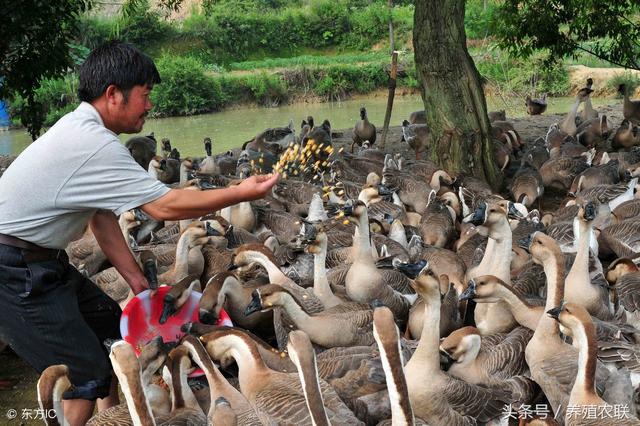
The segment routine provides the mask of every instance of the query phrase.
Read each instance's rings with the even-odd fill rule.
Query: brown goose
[[[171,388],[172,408],[165,421],[159,424],[169,426],[184,426],[207,423],[207,419],[196,399],[188,383],[187,378],[188,371],[192,365],[188,348],[180,344],[169,353],[168,368],[171,378]]]
[[[536,386],[530,379],[523,376],[529,371],[524,358],[524,352],[527,344],[533,333],[530,329],[518,327],[506,335],[499,334],[481,337],[478,330],[473,327],[463,327],[453,332],[440,342],[440,353],[446,357],[448,366],[446,371],[452,376],[470,383],[491,387],[510,389],[514,399],[520,403],[527,404],[534,398],[537,391]]]
[[[547,93],[543,93],[541,98],[532,99],[528,94],[525,100],[525,105],[527,109],[527,113],[530,115],[539,115],[545,112],[547,107],[546,94]]]
[[[601,245],[610,250],[619,258],[629,258],[634,259],[640,255],[640,220],[636,219],[630,219],[620,223],[611,225],[602,230],[598,239]]]
[[[252,300],[245,310],[247,316],[255,312],[272,309],[277,306],[281,307],[292,321],[294,326],[307,334],[314,344],[327,348],[346,346],[357,346],[370,345],[374,342],[371,325],[373,317],[372,310],[359,309],[359,310],[335,312],[335,308],[312,315],[307,314],[294,297],[282,287],[274,284],[270,284],[255,289],[252,295]]]
[[[565,419],[566,425],[640,425],[640,420],[626,413],[622,417],[614,418],[604,415],[591,419],[589,415],[579,408],[585,406],[591,406],[608,408],[610,412],[614,408],[596,394],[596,371],[598,346],[596,342],[594,325],[589,314],[583,307],[570,303],[547,310],[548,315],[566,328],[571,330],[571,334],[575,340],[579,349],[578,364],[578,369],[568,402],[570,409],[566,411]]]
[[[405,368],[409,396],[415,415],[434,425],[454,425],[473,424],[477,421],[486,422],[499,416],[504,405],[510,398],[506,392],[500,390],[483,388],[456,379],[443,372],[440,368],[438,347],[439,343],[438,331],[440,316],[440,283],[431,270],[424,268],[413,283],[415,289],[425,300],[424,326],[418,347]],[[424,376],[431,377],[428,381],[424,380]]]
[[[583,121],[577,129],[576,141],[588,148],[592,148],[602,144],[606,141],[609,135],[609,129],[606,115],[603,114],[598,117]]]
[[[625,202],[616,207],[612,212],[614,219],[613,223],[620,223],[626,220],[635,218],[640,215],[640,199],[634,199]]]
[[[535,201],[540,199],[544,193],[544,187],[541,175],[538,171],[529,161],[529,157],[524,157],[520,167],[515,175],[511,185],[511,192],[515,201],[523,204],[529,209]]]
[[[256,425],[261,424],[258,419],[257,415],[247,400],[238,390],[231,386],[214,365],[209,355],[200,340],[195,337],[187,334],[182,340],[181,343],[189,352],[192,359],[204,372],[209,385],[210,399],[209,411],[207,416],[211,424],[215,424],[212,418],[217,415],[218,401],[221,397],[231,406],[231,410],[235,416],[238,423],[242,425]]]
[[[381,355],[382,364],[384,369],[391,408],[392,418],[391,422],[382,422],[383,425],[391,425],[398,424],[407,425],[426,424],[423,420],[415,418],[411,404],[404,371],[404,365],[402,353],[400,349],[400,342],[398,330],[395,324],[392,312],[387,308],[381,307],[374,310],[374,336]]]
[[[373,124],[369,122],[366,111],[365,107],[360,107],[360,121],[357,122],[353,130],[353,142],[351,146],[351,152],[353,152],[354,145],[362,146],[363,141],[367,141],[371,144],[375,143],[376,139],[376,128]]]
[[[618,302],[625,315],[626,322],[639,329],[640,325],[640,268],[628,258],[620,258],[611,263],[606,273],[606,279],[614,287]]]
[[[63,394],[72,387],[69,377],[69,368],[65,365],[53,365],[46,368],[41,374],[37,384],[37,394],[39,407],[45,413],[44,417],[45,423],[50,426],[57,425],[67,425],[68,423],[64,415],[62,400]],[[56,413],[54,418],[50,417],[51,409]]]
[[[428,126],[425,124],[411,124],[405,119],[402,123],[403,141],[406,141],[410,147],[414,150],[416,159],[420,159],[420,153],[427,151],[429,146],[430,136],[430,132]]]
[[[411,113],[408,120],[410,124],[426,124],[426,111],[424,110],[418,110],[420,111],[415,111]]]
[[[639,178],[633,178],[630,182],[610,185],[597,185],[581,191],[576,194],[576,200],[579,204],[581,200],[589,201],[592,200],[596,200],[601,203],[608,203],[610,210],[614,210],[619,205],[626,201],[632,200],[634,197],[635,188]]]
[[[432,190],[429,195],[427,206],[423,212],[419,228],[422,239],[425,244],[441,248],[446,247],[453,238],[455,232],[454,223],[455,219],[446,206],[436,195],[436,191]]]
[[[561,156],[551,159],[544,163],[540,169],[540,173],[542,177],[545,188],[549,187],[561,190],[568,190],[576,176],[591,166],[592,159],[595,152],[589,152],[577,157]]]
[[[623,107],[623,114],[624,118],[636,124],[640,123],[640,101],[636,100],[631,100],[629,96],[629,92],[625,84],[620,84],[618,88],[618,92],[624,96]]]
[[[569,191],[570,193],[575,194],[599,185],[604,185],[617,184],[620,179],[618,170],[619,168],[619,160],[611,160],[604,164],[588,168],[575,177]]]
[[[629,149],[635,146],[640,145],[640,135],[638,131],[638,127],[633,125],[631,121],[625,119],[616,131],[613,138],[612,143],[612,148],[617,149]]]
[[[213,359],[221,359],[231,356],[236,361],[239,371],[240,390],[255,410],[262,424],[312,424],[312,419],[307,407],[302,386],[296,373],[283,373],[272,370],[266,366],[259,353],[255,343],[243,333],[232,330],[227,329],[220,331],[214,331],[201,337],[205,347]],[[324,381],[320,385],[324,399],[324,406],[329,419],[340,419],[340,424],[362,424],[357,419]]]

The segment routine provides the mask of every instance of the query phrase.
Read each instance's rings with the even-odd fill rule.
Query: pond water
[[[169,138],[173,147],[178,148],[182,156],[190,155],[204,156],[203,138],[207,136],[212,137],[214,153],[223,152],[231,148],[241,146],[243,142],[251,139],[258,133],[267,128],[287,125],[292,118],[297,132],[302,119],[309,115],[313,116],[318,124],[326,118],[330,120],[333,129],[351,128],[359,118],[359,109],[363,104],[367,108],[369,119],[381,129],[383,123],[387,100],[385,96],[378,95],[357,98],[341,102],[321,103],[301,103],[271,108],[249,108],[233,109],[215,113],[186,117],[176,117],[147,120],[142,134],[154,133],[158,141],[165,137]],[[390,126],[398,126],[412,112],[423,108],[422,99],[417,95],[395,96]],[[31,141],[29,135],[23,130],[0,131],[0,154],[19,154]],[[505,109],[508,117],[517,117],[526,115],[524,103],[521,99],[487,98],[489,110]],[[568,111],[574,99],[570,97],[549,98],[547,113],[563,113]],[[597,106],[621,102],[611,98],[595,98],[591,101]],[[120,140],[125,141],[132,135],[121,135]]]

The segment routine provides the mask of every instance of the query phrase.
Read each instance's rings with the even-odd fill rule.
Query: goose
[[[514,198],[514,200],[530,208],[536,200],[540,200],[544,192],[544,187],[541,175],[538,171],[531,163],[532,157],[530,155],[523,157],[520,168],[515,175],[511,185],[511,192]]]
[[[633,199],[620,204],[612,211],[613,219],[612,218],[613,223],[620,223],[626,220],[635,218],[640,214],[640,199]]]
[[[515,400],[523,404],[529,404],[537,392],[536,385],[530,379],[524,376],[528,373],[528,368],[524,359],[524,353],[527,343],[534,332],[524,327],[518,327],[506,335],[499,334],[482,337],[476,327],[466,326],[455,331],[441,341],[439,348],[447,360],[447,373],[468,383],[499,388],[506,387],[511,391]]]
[[[582,122],[577,129],[576,141],[588,148],[592,148],[605,142],[609,135],[609,129],[607,121],[607,116],[603,114],[599,117],[593,118]]]
[[[240,425],[257,425],[261,424],[255,412],[245,397],[235,388],[229,383],[214,365],[202,342],[194,336],[190,335],[185,335],[181,340],[181,345],[187,349],[194,362],[204,371],[209,387],[210,399],[209,410],[207,416],[210,424],[219,424],[214,422],[215,417],[221,414],[216,412],[219,408],[220,399],[223,399],[229,406],[232,415]]]
[[[130,344],[120,339],[111,345],[109,357],[125,398],[128,409],[129,416],[124,416],[116,421],[123,425],[128,424],[132,424],[144,426],[155,426],[161,422],[159,418],[157,423],[153,416],[149,402],[141,382],[141,372],[140,365],[133,348]]]
[[[208,137],[204,137],[204,144],[206,153],[206,157],[200,162],[199,167],[198,174],[220,174],[221,172],[220,168],[217,162],[212,155],[212,140]]]
[[[197,162],[191,157],[187,157],[181,161],[179,167],[178,173],[179,179],[179,186],[184,187],[189,183],[187,182],[191,179],[190,174],[195,171],[199,170],[199,166]],[[171,163],[167,162],[167,167],[169,167]]]
[[[576,201],[580,203],[580,199],[586,200],[595,199],[602,203],[608,203],[610,210],[612,211],[619,205],[626,201],[634,199],[635,188],[639,178],[633,178],[630,182],[610,185],[597,185],[581,191],[576,194]]]
[[[357,252],[355,260],[349,268],[345,278],[346,291],[349,298],[355,302],[368,303],[375,299],[379,300],[393,311],[400,322],[407,318],[409,307],[409,301],[402,295],[391,288],[384,280],[383,275],[376,266],[371,251],[371,246],[369,230],[367,209],[363,202],[358,201],[354,203],[348,202],[343,208],[345,215],[351,220],[356,221],[358,225],[357,244]]]
[[[230,403],[223,397],[219,397],[213,402],[212,406],[214,407],[212,411],[207,416],[208,421],[211,425],[230,426],[234,426],[238,424],[238,420],[237,415],[231,407]]]
[[[574,262],[565,279],[564,297],[566,301],[584,306],[591,314],[600,319],[605,320],[609,320],[613,318],[612,312],[609,307],[609,296],[607,290],[592,283],[589,274],[589,255],[591,244],[596,238],[593,234],[593,222],[596,217],[597,211],[597,206],[592,202],[579,206],[579,210],[574,222],[574,227],[578,229],[577,236],[577,252]]]
[[[419,228],[423,242],[428,245],[442,248],[448,245],[453,238],[455,230],[455,213],[453,216],[442,200],[438,199],[435,190],[431,190],[426,207],[423,212]]]
[[[635,146],[640,145],[640,136],[638,131],[638,127],[633,125],[632,121],[624,119],[616,131],[613,138],[612,143],[612,148],[617,149],[629,149]]]
[[[195,275],[189,275],[176,283],[175,283],[165,295],[163,299],[163,306],[159,322],[160,324],[164,324],[168,320],[169,316],[175,315],[180,309],[189,299],[193,290],[201,292],[200,282]]]
[[[262,313],[256,313],[250,316],[245,316],[244,311],[246,307],[251,301],[251,293],[257,288],[269,282],[265,279],[254,280],[247,283],[242,283],[238,277],[231,272],[218,272],[207,282],[199,302],[199,318],[202,323],[209,324],[213,324],[218,320],[221,309],[225,309],[233,323],[250,330],[264,329],[268,330],[272,325],[266,326],[266,324],[273,324],[272,313],[268,312]]]
[[[606,273],[606,278],[609,283],[614,286],[616,296],[622,310],[625,315],[626,322],[640,329],[640,298],[640,269],[632,260],[625,258],[619,258],[610,264]]]
[[[600,185],[606,185],[617,184],[620,179],[618,171],[619,167],[619,160],[611,160],[606,163],[601,165],[590,167],[585,170],[575,177],[569,191],[570,194],[576,194],[580,192],[594,187]]]
[[[151,158],[156,155],[157,143],[153,133],[146,136],[137,136],[131,138],[125,142],[125,146],[129,151],[136,162],[143,168],[144,168],[148,165]]]
[[[553,188],[565,191],[569,189],[576,176],[591,166],[595,151],[588,151],[583,154],[576,157],[572,157],[565,155],[550,159],[543,164],[539,171],[542,177],[545,188]]]
[[[577,118],[583,123],[590,120],[597,119],[598,117],[598,112],[594,110],[591,102],[590,95],[594,90],[592,89],[593,83],[593,79],[587,77],[586,86],[579,90],[578,95],[582,97],[585,104],[583,109]]]
[[[171,394],[172,408],[162,425],[195,425],[199,424],[203,425],[207,424],[207,418],[198,403],[188,383],[187,378],[188,371],[192,364],[189,349],[182,345],[180,345],[171,350],[168,357],[168,368],[171,379],[170,379],[172,391]]]
[[[535,331],[539,321],[544,312],[544,307],[538,298],[523,295],[511,286],[491,275],[474,278],[460,298],[461,301],[472,299],[478,303],[501,300],[507,304],[518,324],[530,330]],[[616,324],[599,320],[595,318],[598,342],[602,343],[621,342],[633,342],[637,340],[638,330],[627,324]]]
[[[612,412],[613,407],[597,395],[596,391],[597,377],[596,373],[597,353],[598,347],[596,342],[594,326],[590,316],[584,307],[571,303],[567,303],[560,306],[547,310],[548,316],[566,328],[571,330],[571,334],[579,347],[578,366],[575,382],[572,387],[568,402],[569,407],[564,417],[567,425],[640,425],[640,420],[626,413],[616,418],[610,416],[602,415],[592,419],[586,413],[582,411],[581,407],[588,406],[603,407],[603,413]]]
[[[41,374],[37,383],[37,394],[39,407],[44,413],[44,420],[47,425],[65,425],[69,424],[64,415],[62,400],[63,394],[72,387],[69,376],[69,368],[65,365],[53,365],[46,368]],[[52,409],[55,413],[55,418],[50,415]]]
[[[360,107],[360,121],[357,122],[353,130],[353,142],[351,145],[351,151],[352,153],[355,144],[362,146],[363,142],[367,140],[370,144],[374,144],[376,140],[376,128],[373,124],[369,122],[366,111],[365,107]]]
[[[408,120],[403,120],[402,125],[403,141],[406,141],[410,147],[414,150],[416,159],[420,159],[420,153],[425,151],[429,148],[430,134],[429,127],[425,124],[411,124]]]
[[[406,425],[427,424],[421,419],[416,419],[414,415],[409,396],[404,369],[404,363],[400,344],[399,333],[394,321],[393,313],[387,307],[379,307],[374,310],[374,321],[373,326],[376,343],[379,349],[385,374],[391,409],[392,417],[391,422],[382,422],[382,424],[401,425]]]
[[[477,421],[486,422],[499,416],[504,405],[510,398],[507,392],[501,390],[484,388],[458,380],[446,374],[440,369],[438,348],[439,337],[438,332],[440,316],[440,283],[429,268],[425,267],[411,284],[425,301],[424,325],[417,349],[405,367],[407,385],[410,401],[416,416],[434,425],[473,424]],[[429,377],[428,381],[423,377]]]
[[[458,301],[458,294],[454,286],[450,284],[447,276],[443,274],[438,277],[441,285],[442,300],[441,303],[441,318],[439,326],[439,333],[441,337],[444,337],[463,325],[463,318],[462,318]],[[412,305],[410,309],[405,336],[415,339],[419,338],[422,333],[422,328],[424,325],[424,300],[419,296]]]
[[[234,251],[234,256],[231,268],[233,269],[245,267],[256,263],[266,269],[270,283],[280,285],[295,297],[296,301],[301,305],[304,311],[310,314],[315,314],[321,312],[325,308],[321,301],[315,295],[312,290],[301,287],[283,273],[277,265],[273,254],[264,245],[258,244],[250,244],[241,246]],[[278,307],[274,312],[274,327],[279,347],[284,349],[289,330],[287,326],[293,325],[291,319]]]
[[[547,93],[543,93],[541,98],[532,99],[528,94],[525,100],[525,105],[527,109],[527,113],[530,115],[539,115],[545,112],[547,107],[546,94]]]
[[[373,144],[366,140],[362,144],[362,146],[357,153],[359,157],[362,157],[366,159],[371,160],[382,163],[386,155],[384,151],[373,147]]]
[[[549,401],[555,414],[563,419],[567,409],[571,385],[576,375],[576,357],[577,349],[564,342],[560,336],[557,322],[543,314],[539,321],[534,333],[525,350],[525,358],[530,369],[532,378],[538,383]],[[555,241],[541,232],[535,232],[528,242],[529,250],[535,262],[543,265],[547,279],[547,296],[545,306],[545,312],[559,305],[564,295],[564,257]],[[599,378],[598,382],[603,386],[609,374],[602,365],[597,371]]]
[[[201,337],[202,342],[212,358],[219,359],[231,356],[238,364],[240,390],[257,413],[258,417],[263,424],[312,424],[312,416],[308,411],[303,388],[296,373],[283,373],[272,370],[266,366],[259,353],[255,343],[244,333],[228,330],[213,331]],[[362,424],[349,410],[326,382],[322,381],[320,385],[322,392],[325,410],[329,419],[342,424]]]
[[[140,384],[149,404],[153,418],[163,418],[171,412],[171,404],[170,395],[164,387],[164,383],[160,384],[156,378],[161,376],[156,374],[165,363],[168,350],[161,337],[159,336],[152,340],[143,347],[138,359],[139,367],[141,372],[140,377]],[[128,425],[133,424],[127,403],[126,402],[99,412],[87,422],[87,426],[98,426],[107,424]]]
[[[75,266],[81,273],[89,277],[94,275],[99,272],[107,261],[107,257],[100,247],[90,227],[88,227],[82,237],[70,243],[65,250],[69,258],[69,262]],[[127,230],[122,229],[123,235],[127,233]]]
[[[488,117],[490,122],[501,121],[506,121],[506,114],[505,110],[499,110],[497,111],[489,111],[488,113]]]
[[[613,252],[617,257],[635,259],[640,255],[640,220],[633,218],[619,223],[608,226],[602,230],[598,239],[600,246]]]
[[[618,92],[623,95],[624,99],[623,104],[623,114],[624,118],[628,120],[637,125],[640,121],[640,101],[636,100],[631,100],[629,96],[629,91],[625,84],[620,84],[618,88]]]
[[[195,221],[187,227],[180,237],[176,246],[174,263],[169,267],[167,271],[157,276],[159,283],[173,285],[190,273],[198,277],[202,274],[204,268],[204,259],[202,253],[202,246],[213,240],[226,243],[223,236],[224,231],[220,224],[214,221]]]
[[[306,248],[307,252],[313,254],[314,258],[314,279],[313,292],[323,304],[325,308],[329,308],[343,304],[343,300],[335,296],[329,284],[326,273],[327,273],[325,265],[326,261],[328,241],[326,231],[321,227],[315,231],[315,237]]]
[[[415,111],[411,113],[408,120],[410,124],[426,124],[426,112],[425,110],[421,110],[419,111]]]
[[[355,311],[340,311],[335,313],[328,310],[312,315],[307,314],[294,297],[282,287],[274,284],[270,284],[256,289],[252,292],[252,302],[246,307],[245,315],[249,315],[254,312],[272,309],[277,306],[281,307],[291,319],[296,328],[304,331],[315,344],[327,348],[345,346],[356,346],[371,345],[374,339],[372,334],[371,325],[373,317],[371,310],[360,309]]]
[[[493,121],[491,124],[491,130],[493,138],[497,140],[508,147],[510,152],[521,149],[523,145],[521,137],[514,127],[513,123],[505,120],[506,121]]]
[[[494,275],[506,283],[510,283],[511,275],[512,234],[507,215],[521,216],[512,203],[507,201],[501,201],[497,203],[488,204],[483,201],[472,215],[464,219],[476,226],[481,225],[487,229],[489,237],[484,255],[481,262],[478,266],[467,271],[467,279],[483,275]],[[487,303],[476,307],[474,314],[476,325],[483,335],[510,331],[516,324],[515,320],[503,303]]]
[[[577,115],[577,111],[581,103],[585,100],[583,96],[578,95],[571,109],[565,118],[558,125],[559,129],[569,136],[575,137],[577,132],[577,127],[575,121]]]

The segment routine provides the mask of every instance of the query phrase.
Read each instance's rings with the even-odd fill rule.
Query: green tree
[[[528,57],[536,51],[546,49],[550,58],[559,58],[587,53],[624,68],[640,69],[640,28],[638,17],[640,10],[640,2],[633,0],[505,0],[499,9],[496,18],[498,38],[501,46],[516,56]]]
[[[3,55],[0,59],[0,77],[2,81],[0,88],[0,98],[9,99],[17,92],[26,102],[20,117],[22,122],[27,128],[33,139],[38,137],[46,115],[43,106],[36,99],[35,92],[42,80],[63,75],[73,63],[69,45],[75,35],[80,14],[88,10],[92,4],[92,0],[65,0],[47,1],[35,0],[5,1],[0,4],[3,12],[2,26],[0,24],[0,51]]]

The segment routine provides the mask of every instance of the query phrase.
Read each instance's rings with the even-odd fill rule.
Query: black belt
[[[24,261],[28,263],[49,260],[59,259],[65,251],[58,249],[45,248],[19,238],[4,234],[0,234],[0,244],[22,249]]]

